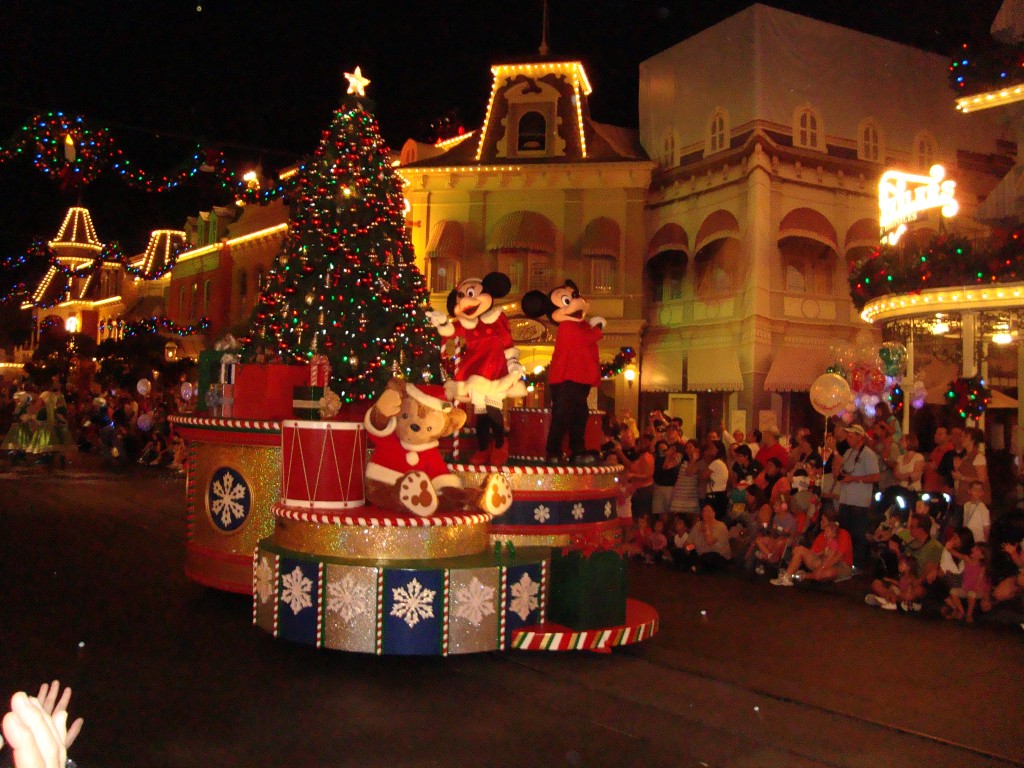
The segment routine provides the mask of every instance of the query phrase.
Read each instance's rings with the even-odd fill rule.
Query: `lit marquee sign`
[[[932,165],[927,176],[914,175],[898,171],[886,171],[882,176],[879,183],[880,226],[884,241],[894,245],[907,230],[906,224],[915,220],[922,211],[939,208],[944,217],[954,217],[960,208],[955,198],[956,182],[945,178],[945,169],[939,165]]]

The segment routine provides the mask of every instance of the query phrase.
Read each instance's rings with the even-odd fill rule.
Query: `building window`
[[[592,293],[611,293],[615,291],[616,277],[616,258],[609,256],[591,256],[590,261],[591,287]]]
[[[658,303],[681,299],[683,292],[683,282],[685,277],[688,257],[684,251],[677,251],[669,250],[657,254],[649,259],[646,266],[646,270],[651,282],[653,300]]]
[[[794,145],[804,148],[818,150],[823,148],[821,118],[810,106],[803,106],[797,110],[794,131]]]
[[[663,147],[663,156],[662,162],[665,168],[671,168],[677,166],[676,153],[676,143],[674,131],[670,128],[664,140]]]
[[[210,305],[212,286],[212,280],[205,280],[203,287],[203,316],[208,317],[210,312]]]
[[[914,161],[918,169],[922,171],[927,171],[936,162],[937,154],[935,139],[928,132],[920,132],[915,136],[913,148]]]
[[[694,283],[696,296],[701,299],[726,296],[735,293],[739,284],[739,267],[741,255],[741,247],[739,241],[732,237],[723,237],[704,246],[694,257]]]
[[[510,294],[522,293],[528,290],[536,290],[547,291],[551,289],[550,281],[549,254],[541,252],[519,251],[501,253],[499,257],[499,268],[509,276],[512,284]]]
[[[785,239],[781,242],[780,251],[784,285],[784,291],[791,293],[803,293],[827,296],[833,293],[835,283],[834,275],[838,258],[832,248],[809,238],[794,237]]]
[[[454,289],[458,282],[457,260],[443,257],[432,257],[429,261],[430,291],[436,293],[447,293]]]
[[[517,148],[519,151],[540,152],[546,150],[546,140],[547,126],[545,118],[539,111],[528,111],[519,119],[518,128]]]
[[[257,267],[254,273],[254,300],[258,298],[262,293],[265,287],[265,280],[266,280],[264,271],[262,267]]]
[[[191,289],[189,318],[193,323],[197,318],[198,309],[199,305],[198,300],[198,282],[192,284]]]
[[[709,123],[707,142],[707,152],[710,154],[726,149],[728,145],[728,121],[726,112],[721,109],[717,109],[713,114]]]
[[[240,299],[244,302],[248,292],[248,274],[244,271],[240,271],[238,276],[239,284],[239,293]]]
[[[884,158],[884,153],[882,147],[881,132],[877,124],[871,120],[866,120],[861,123],[859,130],[859,134],[858,155],[860,159],[874,163],[882,162]]]
[[[188,312],[186,302],[186,286],[180,286],[179,294],[178,317],[179,322],[184,321],[188,316]]]

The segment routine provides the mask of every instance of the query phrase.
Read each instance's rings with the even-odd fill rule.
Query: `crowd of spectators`
[[[629,417],[609,424],[610,439],[603,448],[604,461],[625,466],[618,512],[626,530],[627,552],[652,564],[661,563],[686,571],[738,570],[786,588],[802,582],[847,582],[850,588],[862,587],[867,605],[972,622],[993,610],[1017,617],[1024,588],[1024,506],[1016,462],[1002,451],[997,472],[1001,483],[994,506],[989,461],[981,429],[940,426],[924,440],[914,433],[903,434],[899,423],[884,406],[874,418],[861,423],[837,424],[817,440],[806,427],[785,438],[774,427],[745,433],[710,432],[702,442],[685,438],[682,420],[662,411],[652,412],[642,426]]]
[[[29,382],[0,386],[0,450],[11,464],[39,464],[50,466],[65,466],[85,454],[96,456],[110,466],[121,467],[131,463],[164,468],[176,472],[183,472],[184,446],[180,438],[173,434],[168,416],[184,411],[185,404],[174,387],[162,387],[147,381],[144,394],[137,388],[93,385],[86,391],[62,386],[56,381],[43,387]],[[55,428],[60,439],[39,440],[40,432]],[[45,404],[54,402],[58,407],[45,408]]]

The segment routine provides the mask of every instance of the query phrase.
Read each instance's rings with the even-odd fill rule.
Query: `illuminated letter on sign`
[[[928,176],[913,175],[897,171],[888,171],[883,174],[879,183],[880,226],[883,233],[891,233],[887,239],[893,245],[905,229],[902,225],[916,219],[921,211],[940,208],[943,216],[952,217],[959,211],[959,205],[955,198],[956,182],[945,178],[945,169],[939,165],[933,165]]]

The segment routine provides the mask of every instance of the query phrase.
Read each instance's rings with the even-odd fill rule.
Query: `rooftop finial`
[[[538,53],[542,56],[547,56],[549,51],[547,40],[548,26],[548,4],[547,0],[543,0],[542,33],[542,38]]]

